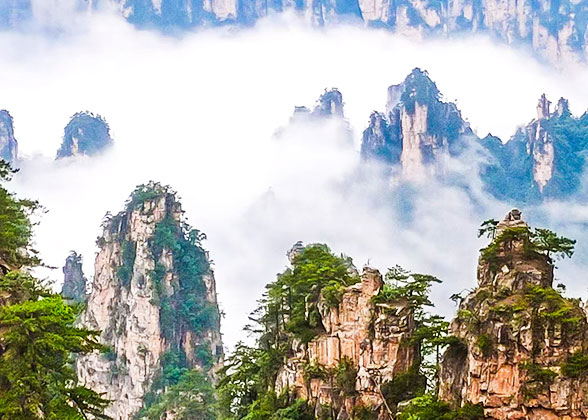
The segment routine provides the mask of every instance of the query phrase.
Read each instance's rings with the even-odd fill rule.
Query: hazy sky
[[[91,278],[100,222],[106,211],[118,212],[135,185],[152,180],[170,184],[180,195],[189,222],[209,236],[205,243],[215,264],[219,297],[226,316],[223,327],[227,346],[243,337],[240,330],[267,282],[272,281],[287,263],[285,252],[296,241],[329,243],[335,251],[353,256],[358,268],[367,262],[383,270],[396,264],[443,278],[447,285],[434,291],[442,311],[452,313],[448,295],[474,285],[477,250],[484,244],[476,239],[476,229],[483,217],[501,218],[510,207],[479,195],[475,201],[460,190],[430,183],[407,190],[392,186],[375,167],[358,175],[360,137],[372,110],[384,110],[387,86],[400,82],[415,66],[428,70],[447,100],[455,101],[480,137],[490,132],[507,139],[518,126],[534,119],[537,100],[544,91],[555,102],[561,96],[569,98],[572,111],[578,115],[588,108],[587,69],[581,68],[558,72],[535,61],[524,51],[496,45],[481,36],[463,40],[415,42],[384,31],[352,27],[313,29],[287,15],[261,22],[256,28],[236,31],[227,28],[203,31],[175,39],[135,29],[119,18],[105,15],[76,19],[66,32],[1,33],[0,106],[12,112],[23,163],[13,187],[22,195],[38,199],[48,210],[36,232],[37,247],[48,264],[61,267],[70,249],[83,253],[86,275]],[[109,122],[116,147],[99,157],[53,161],[69,117],[82,109],[101,114]],[[289,127],[278,140],[273,134],[287,124],[295,105],[312,106],[324,88],[339,87],[354,140],[347,142],[342,125],[335,121],[324,124]],[[546,208],[529,210],[553,225],[569,208],[554,202]],[[563,225],[564,231],[572,231],[585,224],[585,207],[576,206],[574,224]],[[467,160],[453,162],[456,171],[474,171]],[[561,263],[563,271],[579,273],[578,264]],[[60,25],[70,21],[57,15],[43,22]],[[584,294],[583,279],[573,279],[575,290]],[[46,274],[60,283],[61,269]],[[474,175],[470,180],[475,192],[479,183]],[[414,217],[405,218],[407,206]]]

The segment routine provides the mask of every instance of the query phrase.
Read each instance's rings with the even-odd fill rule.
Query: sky
[[[118,17],[106,14],[65,19],[61,14],[43,17],[42,25],[26,32],[1,32],[0,106],[13,114],[21,158],[20,171],[11,186],[19,195],[38,199],[47,211],[36,230],[35,242],[46,264],[61,268],[70,249],[83,253],[86,277],[91,278],[100,223],[106,211],[117,213],[135,186],[153,180],[171,185],[179,194],[189,223],[208,235],[205,245],[213,259],[221,308],[226,313],[222,327],[225,343],[229,348],[245,336],[241,330],[263,287],[287,266],[286,252],[296,241],[328,243],[335,252],[350,255],[360,269],[366,262],[382,271],[397,264],[413,271],[437,275],[446,283],[432,292],[439,311],[450,316],[455,309],[448,296],[474,285],[478,250],[485,243],[475,237],[478,225],[487,217],[502,218],[511,207],[481,194],[477,176],[469,177],[475,199],[458,189],[430,181],[406,189],[392,184],[379,168],[361,165],[358,152],[362,133],[373,110],[384,110],[388,85],[399,83],[415,66],[427,70],[447,100],[454,101],[480,137],[490,132],[506,139],[535,116],[538,97],[545,92],[554,103],[561,95],[569,99],[572,112],[578,115],[588,108],[588,69],[580,67],[557,71],[536,61],[527,51],[499,45],[481,36],[457,40],[414,41],[382,30],[343,26],[319,29],[310,27],[288,15],[262,21],[253,28],[238,30],[221,28],[197,31],[176,39],[153,32],[137,30]],[[101,156],[54,160],[66,124],[73,114],[84,109],[100,114],[108,121],[115,146]],[[342,92],[350,137],[341,121],[289,125],[295,105],[312,106],[325,88],[337,87]],[[550,203],[540,208],[523,209],[524,214],[577,237],[585,236],[586,210],[582,204]],[[582,279],[583,261],[560,263],[562,276],[569,274],[572,293],[587,295]],[[42,272],[59,286],[63,276],[59,268]],[[453,162],[455,171],[474,171],[466,159]],[[587,246],[579,243],[580,255]]]

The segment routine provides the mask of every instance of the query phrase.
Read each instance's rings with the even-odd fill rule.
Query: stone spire
[[[82,256],[73,251],[71,251],[70,255],[66,258],[66,262],[63,268],[64,280],[61,293],[65,298],[70,299],[75,302],[84,302],[86,299],[86,289],[87,281],[82,269]]]
[[[547,98],[545,94],[544,95],[543,93],[538,102],[537,109],[537,117],[539,120],[547,118],[549,118],[551,114],[550,113],[550,107],[551,103]]]

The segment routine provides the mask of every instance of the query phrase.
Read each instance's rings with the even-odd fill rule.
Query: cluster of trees
[[[248,328],[257,338],[255,346],[239,345],[227,360],[217,387],[219,417],[223,420],[272,420],[285,419],[300,420],[313,419],[317,414],[307,401],[295,400],[289,394],[278,395],[274,392],[278,370],[291,351],[293,340],[304,345],[323,329],[317,307],[320,298],[325,305],[337,305],[345,287],[360,281],[349,257],[333,255],[325,245],[310,245],[293,257],[292,267],[280,274],[275,282],[269,284],[265,293],[251,319],[254,323]],[[428,309],[433,306],[429,296],[431,286],[441,280],[429,275],[414,274],[397,267],[388,271],[384,288],[374,299],[375,303],[390,303],[402,298],[414,311],[416,331],[407,344],[418,346],[417,359],[409,371],[381,385],[380,389],[393,416],[403,420],[420,420],[449,419],[473,420],[484,419],[480,406],[469,406],[456,410],[438,400],[440,354],[446,346],[454,344],[456,339],[448,334],[448,323],[440,316],[431,314]],[[311,365],[305,370],[305,376],[324,378],[341,396],[355,393],[355,368],[342,358],[340,365],[333,369]],[[374,419],[377,415],[373,407],[358,407],[351,415],[357,419]],[[398,402],[413,399],[414,403],[400,413],[396,413]],[[320,418],[334,418],[337,414],[328,407],[321,408]]]
[[[78,308],[67,304],[60,295],[53,293],[48,285],[33,276],[30,270],[41,263],[32,245],[32,228],[31,215],[40,208],[37,202],[18,198],[1,185],[0,190],[0,420],[56,420],[109,419],[102,413],[108,402],[99,395],[78,383],[73,365],[74,356],[101,349],[96,332],[76,327],[74,323]],[[7,163],[0,159],[0,182],[5,183],[9,181],[13,172]]]

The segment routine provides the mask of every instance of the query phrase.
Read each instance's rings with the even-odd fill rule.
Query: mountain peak
[[[57,153],[57,159],[73,156],[82,155],[94,155],[99,153],[112,144],[113,140],[110,136],[110,128],[104,118],[98,114],[94,114],[88,111],[85,111],[74,114],[64,130],[64,135],[62,144]]]

